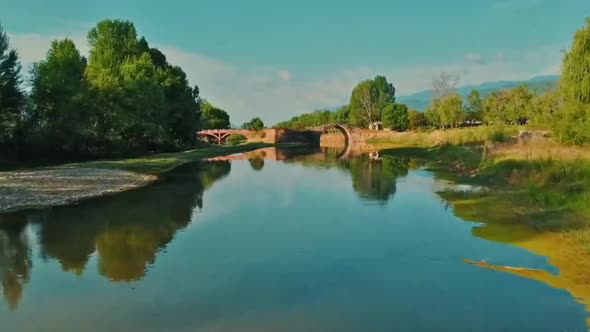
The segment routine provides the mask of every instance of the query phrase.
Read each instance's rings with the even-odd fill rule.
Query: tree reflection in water
[[[167,175],[165,180],[145,188],[116,195],[87,201],[72,206],[4,215],[0,217],[0,278],[4,299],[13,310],[18,306],[23,289],[31,274],[31,244],[39,243],[39,254],[42,259],[58,261],[63,271],[79,275],[83,274],[92,255],[96,253],[99,273],[113,282],[132,282],[144,278],[147,270],[155,261],[158,255],[173,239],[178,230],[185,228],[191,221],[194,209],[203,209],[203,192],[231,172],[231,165],[229,161],[185,165]],[[413,168],[412,162],[408,159],[384,155],[379,158],[371,158],[367,155],[349,160],[339,159],[340,151],[335,149],[305,151],[298,148],[279,152],[289,159],[308,166],[321,167],[335,167],[351,174],[353,190],[364,200],[384,204],[395,196],[397,179],[407,175],[409,168]],[[265,160],[250,160],[251,167],[256,170],[262,169]],[[36,233],[26,231],[29,224],[33,224]],[[29,239],[29,234],[36,235],[37,239]]]
[[[20,302],[24,287],[29,282],[32,265],[30,244],[26,231],[26,223],[15,223],[11,219],[10,221],[0,220],[6,224],[0,231],[0,284],[2,288],[3,296],[10,310],[15,310]]]
[[[31,244],[26,233],[27,221],[37,225],[40,255],[44,260],[54,259],[59,262],[63,270],[82,276],[91,255],[97,252],[99,273],[112,281],[119,282],[130,282],[143,278],[149,265],[154,263],[158,254],[174,237],[177,231],[185,227],[190,223],[194,208],[203,208],[203,192],[217,181],[228,175],[231,170],[230,162],[207,163],[186,165],[169,174],[166,179],[149,187],[108,197],[83,202],[78,205],[45,210],[19,213],[1,216],[5,219],[19,219],[21,222],[0,222],[0,280],[5,300],[11,308],[16,308],[20,300],[23,288],[29,279],[31,267]]]
[[[396,191],[397,179],[408,174],[409,169],[415,169],[421,167],[421,163],[412,159],[388,155],[372,154],[365,154],[361,156],[349,159],[340,159],[341,149],[335,148],[322,148],[321,152],[309,155],[296,160],[307,166],[326,167],[335,167],[349,172],[351,176],[353,189],[359,196],[363,200],[380,204],[385,204],[394,197]]]

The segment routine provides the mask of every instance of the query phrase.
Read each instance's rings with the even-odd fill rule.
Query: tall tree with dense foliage
[[[590,142],[590,18],[588,18],[584,27],[580,29],[575,33],[573,43],[570,51],[565,54],[563,61],[560,88],[565,104],[561,111],[558,112],[554,127],[555,132],[558,138],[563,141],[581,144]]]
[[[403,131],[407,130],[409,125],[408,114],[408,110],[406,105],[397,103],[393,103],[386,106],[383,110],[383,126],[390,129],[398,131]]]
[[[395,102],[395,89],[393,85],[387,81],[385,77],[381,76],[376,76],[374,80],[367,80],[360,82],[354,89],[350,101],[350,112],[351,124],[363,127],[367,127],[370,123],[382,120],[383,109],[388,105]]]
[[[560,84],[562,93],[565,99],[569,102],[576,102],[584,104],[590,104],[590,18],[587,18],[585,26],[577,31],[574,36],[573,44],[569,52],[565,54],[563,61],[561,80]]]
[[[85,103],[86,83],[84,76],[87,61],[80,54],[72,40],[67,39],[60,41],[53,41],[44,61],[34,64],[32,71],[30,100],[32,104],[29,116],[31,123],[29,135],[30,143],[39,148],[44,144],[48,150],[62,150],[76,151],[80,149],[89,126],[89,115],[87,111],[88,107]]]
[[[474,121],[481,121],[483,116],[483,102],[480,95],[479,91],[475,90],[472,90],[466,99],[465,114],[466,120],[473,122]]]
[[[25,100],[24,94],[21,88],[21,77],[20,75],[21,67],[16,50],[9,48],[9,39],[6,33],[0,25],[0,147],[7,147],[14,144],[15,134],[20,122],[20,116]]]
[[[202,106],[202,125],[204,129],[226,129],[230,128],[230,118],[227,112],[210,104],[209,102],[205,101]]]

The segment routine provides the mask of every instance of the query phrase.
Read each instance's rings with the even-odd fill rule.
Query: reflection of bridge
[[[351,148],[354,142],[353,135],[354,128],[346,125],[338,124],[327,124],[329,125],[317,126],[319,127],[310,128],[310,130],[315,131],[320,133],[320,136],[326,132],[331,129],[335,129],[339,131],[344,135],[345,139],[345,148],[342,152],[338,157],[340,159],[346,159],[350,156],[351,152]]]

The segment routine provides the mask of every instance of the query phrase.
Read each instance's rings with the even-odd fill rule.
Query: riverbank
[[[0,212],[6,212],[27,209],[71,204],[80,200],[107,195],[141,187],[152,183],[161,175],[183,164],[209,158],[255,150],[270,146],[270,144],[255,143],[238,146],[214,146],[206,148],[176,153],[167,153],[137,158],[114,160],[102,160],[89,162],[68,164],[50,167],[4,172],[0,172]]]
[[[560,270],[556,275],[546,271],[530,269],[525,266],[505,267],[501,261],[484,262],[475,266],[512,274],[542,282],[554,288],[562,289],[570,293],[590,310],[590,285],[587,272],[590,267],[590,193],[590,149],[586,147],[560,145],[549,140],[520,141],[512,138],[509,142],[491,144],[446,145],[437,147],[400,147],[386,152],[395,155],[422,159],[437,178],[474,187],[479,190],[445,190],[438,193],[460,219],[477,223],[473,228],[473,235],[489,241],[513,245],[547,258],[549,263]]]

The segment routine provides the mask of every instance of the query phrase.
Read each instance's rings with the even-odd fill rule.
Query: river
[[[453,214],[453,208],[435,193],[442,184],[419,161],[384,155],[373,161],[366,155],[348,160],[339,160],[331,153],[304,154],[299,151],[259,155],[248,160],[221,160],[184,165],[148,187],[108,197],[84,201],[76,205],[0,216],[0,278],[2,289],[0,304],[0,331],[244,331],[340,331],[587,331],[585,306],[566,291],[526,278],[465,263],[464,259],[502,266],[523,266],[556,274],[560,271],[544,257],[518,247],[489,241],[474,235],[481,225],[463,220]]]

